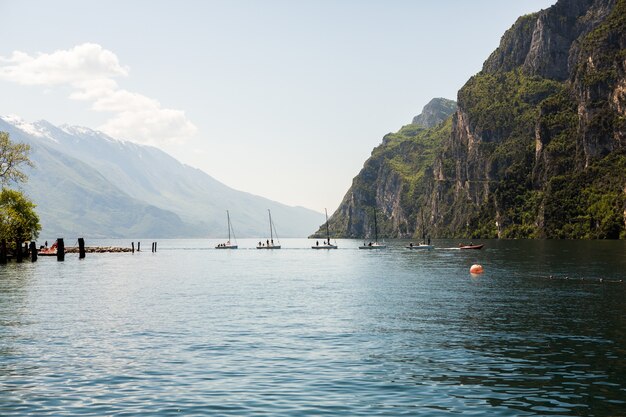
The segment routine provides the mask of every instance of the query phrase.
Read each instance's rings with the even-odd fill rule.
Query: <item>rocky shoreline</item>
[[[133,252],[132,248],[122,247],[104,246],[106,247],[85,247],[85,253],[118,253]],[[79,253],[79,247],[65,247],[65,254],[72,253]],[[56,252],[52,253],[41,253],[40,251],[39,256],[56,256]]]

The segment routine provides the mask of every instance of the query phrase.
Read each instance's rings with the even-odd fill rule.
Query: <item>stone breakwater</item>
[[[129,252],[133,252],[132,248],[122,247],[115,247],[110,246],[106,247],[85,247],[85,253],[116,253]],[[65,247],[65,253],[79,253],[79,247]]]

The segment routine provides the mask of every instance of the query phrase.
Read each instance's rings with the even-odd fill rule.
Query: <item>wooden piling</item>
[[[15,244],[15,248],[16,262],[18,263],[22,263],[23,257],[22,243],[21,240],[17,239],[16,238]]]
[[[141,242],[138,241],[137,244],[137,251],[140,252],[140,246]]]
[[[6,264],[7,262],[7,249],[6,240],[4,239],[3,238],[0,242],[0,264]]]
[[[57,241],[57,261],[64,261],[65,255],[65,250],[63,238],[58,238]]]
[[[135,249],[134,242],[131,242],[131,248],[133,255],[135,251]]]
[[[157,250],[157,242],[154,242],[154,251],[156,254]]]
[[[31,241],[30,244],[30,248],[31,262],[35,262],[37,261],[38,251],[37,253],[36,243],[33,241]]]
[[[84,259],[86,255],[85,252],[85,245],[84,238],[78,238],[79,250],[79,259]]]

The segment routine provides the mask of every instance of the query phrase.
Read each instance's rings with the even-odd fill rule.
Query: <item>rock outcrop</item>
[[[457,106],[455,101],[443,98],[435,98],[428,102],[424,107],[421,113],[413,118],[412,124],[428,128],[436,126],[444,121],[455,111]]]

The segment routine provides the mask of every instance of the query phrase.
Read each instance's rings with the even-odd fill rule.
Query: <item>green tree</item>
[[[15,143],[11,141],[8,132],[0,132],[0,184],[5,185],[12,182],[26,182],[27,177],[21,169],[22,166],[33,166],[33,165],[29,158],[30,145],[22,143]]]
[[[41,228],[38,216],[35,211],[35,204],[31,201],[21,192],[4,187],[11,183],[18,183],[27,181],[27,176],[22,170],[22,166],[34,166],[29,158],[30,145],[21,143],[15,143],[11,141],[8,133],[0,131],[0,184],[3,188],[0,192],[0,239],[28,241],[37,238]]]
[[[38,216],[34,210],[36,206],[26,197],[21,192],[5,188],[0,193],[0,239],[5,239],[10,241],[18,239],[22,241],[28,241],[37,238],[41,229]]]

